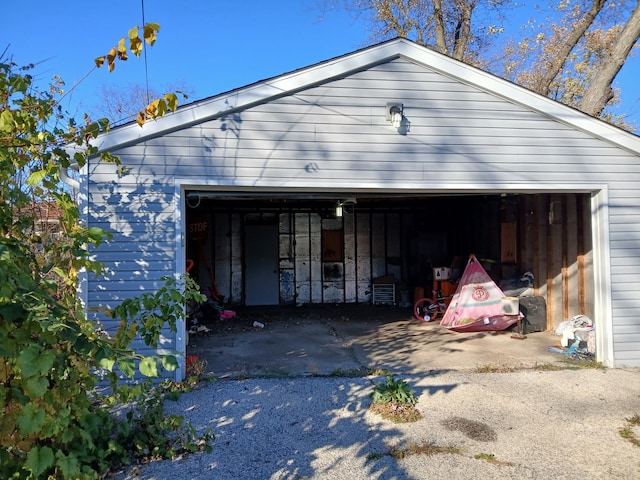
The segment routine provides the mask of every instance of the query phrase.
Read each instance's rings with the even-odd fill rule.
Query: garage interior
[[[544,298],[546,306],[546,329],[554,328],[565,319],[580,314],[593,318],[593,282],[590,195],[583,193],[546,194],[427,195],[316,193],[269,194],[189,191],[186,196],[187,259],[193,260],[192,277],[204,288],[215,287],[229,307],[280,306],[311,304],[386,304],[410,306],[423,290],[428,297],[433,284],[433,267],[450,267],[454,278],[461,274],[471,253],[476,254],[498,286],[529,271],[534,275],[533,296]],[[374,285],[394,285],[391,296],[381,288],[374,292]]]

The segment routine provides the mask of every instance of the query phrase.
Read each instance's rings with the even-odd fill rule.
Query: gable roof
[[[457,81],[479,89],[574,128],[582,131],[636,154],[640,154],[640,137],[506,80],[403,38],[397,38],[388,41],[246,86],[182,106],[174,112],[156,120],[147,122],[141,127],[136,123],[124,125],[98,137],[93,143],[102,151],[115,149],[209,120],[314,86],[402,57]]]

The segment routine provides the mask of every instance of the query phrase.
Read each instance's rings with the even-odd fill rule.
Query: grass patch
[[[422,414],[412,404],[393,402],[389,402],[387,403],[372,403],[369,408],[371,412],[380,416],[381,417],[394,423],[410,423],[418,421],[422,418]]]
[[[463,455],[463,451],[457,447],[449,446],[441,446],[430,444],[419,444],[409,443],[405,448],[396,448],[390,449],[389,453],[394,459],[398,460],[406,458],[413,455],[428,455],[430,456],[440,454],[450,454]]]
[[[533,367],[533,370],[540,371],[555,371],[566,370],[567,366],[565,365],[553,363],[546,363],[542,364],[538,364]]]
[[[631,417],[626,419],[626,425],[619,430],[621,437],[630,442],[635,446],[640,447],[640,440],[637,435],[636,432],[640,426],[640,414],[636,414]]]
[[[288,370],[284,368],[276,368],[272,369],[267,369],[257,374],[252,376],[251,378],[272,379],[291,378],[292,374]]]
[[[406,447],[398,448],[390,448],[387,454],[376,452],[367,453],[367,460],[378,461],[386,455],[390,456],[396,460],[401,460],[414,455],[423,455],[432,456],[441,454],[458,455],[464,456],[465,452],[460,448],[453,446],[443,446],[426,443],[419,444],[409,443]],[[478,453],[472,458],[486,461],[495,465],[506,466],[514,466],[514,463],[505,461],[498,460],[493,454],[483,453]]]
[[[358,378],[367,376],[372,375],[372,370],[366,367],[359,367],[357,368],[348,369],[338,368],[334,369],[329,376],[333,377]]]
[[[181,394],[192,391],[198,384],[206,378],[205,376],[207,367],[207,363],[205,360],[201,360],[194,356],[188,356],[186,368],[186,377],[182,382],[178,382],[171,380],[166,380],[160,383],[160,388],[169,400],[176,401],[180,398]]]
[[[576,358],[568,357],[570,358],[563,359],[562,363],[567,365],[567,369],[593,369],[606,370],[606,367],[600,362],[598,362],[593,359],[588,359]]]
[[[559,361],[559,363],[547,363],[535,365],[533,368],[534,370],[543,371],[577,370],[584,369],[589,369],[606,370],[606,368],[603,364],[592,359],[584,359],[568,357]]]
[[[386,375],[386,381],[376,385],[371,395],[372,403],[369,408],[374,413],[385,419],[390,420],[395,423],[405,423],[419,421],[422,417],[421,413],[416,409],[417,397],[406,381],[394,379],[392,375]]]
[[[385,454],[380,452],[371,452],[367,454],[366,459],[368,461],[375,461],[379,460],[385,456]]]
[[[586,369],[590,369],[607,370],[603,364],[592,359],[587,359],[568,357],[563,359],[556,363],[547,363],[537,364],[533,366],[490,364],[476,366],[473,373],[509,373],[526,370],[547,371],[575,370]]]
[[[503,461],[497,460],[493,454],[481,453],[474,455],[474,459],[476,459],[483,460],[496,465],[509,466],[513,466],[514,464],[510,462]]]
[[[525,367],[509,365],[493,364],[487,364],[485,365],[480,365],[475,367],[474,373],[509,373],[517,371],[525,369],[523,368]]]

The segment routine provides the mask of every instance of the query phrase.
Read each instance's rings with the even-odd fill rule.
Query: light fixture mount
[[[342,217],[344,213],[353,213],[355,205],[357,204],[357,199],[353,197],[349,198],[345,198],[344,200],[338,200],[337,205],[335,209],[335,217]]]
[[[395,128],[399,128],[401,126],[404,115],[403,112],[403,104],[398,102],[390,102],[386,104],[385,117]]]

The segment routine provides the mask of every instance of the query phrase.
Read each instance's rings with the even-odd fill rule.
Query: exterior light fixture
[[[403,118],[403,103],[387,103],[386,108],[386,119],[392,124],[394,128],[398,129],[401,127]]]
[[[342,217],[344,212],[350,214],[354,212],[354,208],[357,202],[357,198],[347,198],[344,200],[339,200],[335,209],[335,217]]]

